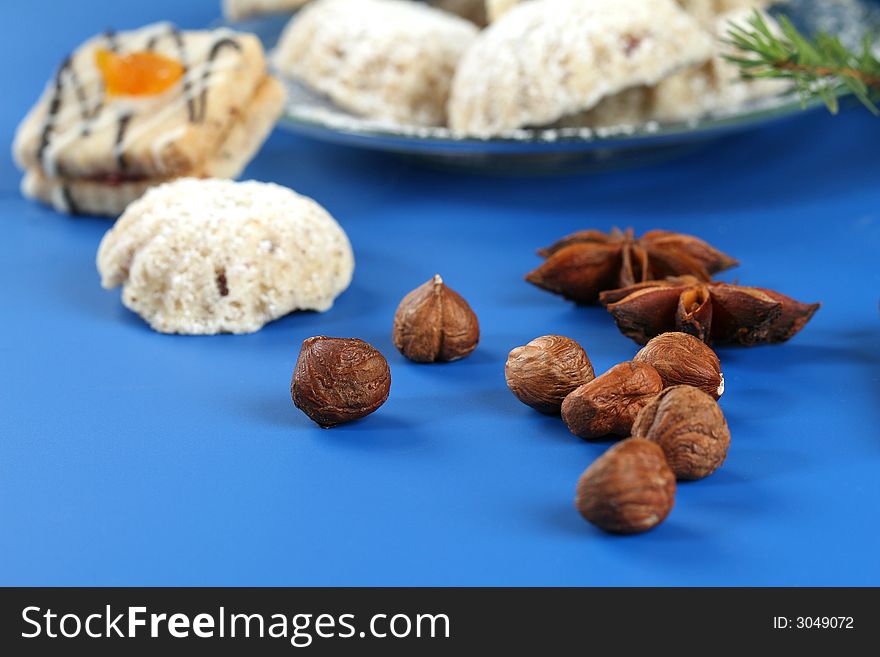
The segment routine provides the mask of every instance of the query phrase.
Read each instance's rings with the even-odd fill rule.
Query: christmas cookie
[[[366,117],[416,125],[444,125],[449,85],[460,58],[479,32],[473,23],[425,4],[402,0],[318,0],[297,14],[285,30],[273,57],[278,70],[328,97],[341,108]]]
[[[275,184],[208,179],[182,179],[153,188],[130,206],[103,238],[96,258],[103,288],[122,286],[122,303],[145,319],[156,332],[189,334],[246,333],[259,330],[264,324],[296,310],[326,311],[350,282],[355,262],[347,236],[333,218],[316,202]]]
[[[291,13],[309,1],[310,0],[223,0],[222,4],[224,16],[231,20],[241,20],[252,16],[268,14]]]
[[[696,22],[672,0],[530,0],[514,7],[484,31],[462,59],[453,82],[449,104],[450,127],[463,134],[485,137],[503,134],[519,128],[552,124],[564,117],[591,109],[604,98],[633,87],[655,84],[674,72],[706,61],[712,55],[712,39]]]
[[[67,212],[116,216],[151,186],[181,176],[212,177],[236,177],[262,144],[281,112],[285,96],[281,84],[267,74],[264,53],[257,37],[225,30],[182,32],[169,24],[154,24],[131,32],[109,33],[90,39],[63,62],[39,101],[19,126],[13,147],[14,157],[25,173],[22,185],[24,194]]]

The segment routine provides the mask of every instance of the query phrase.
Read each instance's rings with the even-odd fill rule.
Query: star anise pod
[[[581,304],[596,303],[600,292],[673,276],[689,275],[708,282],[713,274],[737,265],[738,262],[696,237],[662,230],[651,230],[637,240],[631,227],[624,232],[616,228],[607,234],[597,230],[580,231],[563,238],[549,247],[538,250],[538,255],[546,258],[544,263],[526,276],[526,280],[537,286]]]
[[[784,342],[800,331],[820,307],[819,303],[805,304],[772,290],[713,282],[704,282],[693,276],[681,276],[659,281],[651,281],[603,292],[600,296],[600,301],[612,315],[622,333],[640,344],[659,334],[671,331],[679,331],[691,334],[706,342],[731,343],[747,345]]]

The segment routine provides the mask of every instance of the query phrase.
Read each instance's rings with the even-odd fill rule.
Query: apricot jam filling
[[[144,51],[121,54],[105,49],[98,49],[95,55],[95,63],[100,72],[104,82],[107,96],[148,96],[161,94],[176,84],[182,77],[185,71],[184,66],[176,60],[154,52]]]

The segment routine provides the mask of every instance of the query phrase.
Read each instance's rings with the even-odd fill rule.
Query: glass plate
[[[755,128],[822,105],[819,99],[810,99],[805,103],[794,93],[765,99],[739,108],[733,113],[711,115],[683,122],[667,123],[648,122],[644,124],[597,128],[521,129],[508,136],[484,139],[458,137],[445,128],[408,126],[355,116],[335,106],[326,98],[291,80],[286,80],[289,93],[287,105],[279,125],[297,134],[332,143],[407,155],[441,165],[501,172],[534,172],[579,169],[607,169],[640,164],[667,158],[694,148],[710,139]],[[869,0],[789,0],[779,8],[807,33],[823,30],[836,33],[851,46],[859,42],[865,29],[880,24],[880,7]],[[257,33],[268,50],[274,47],[289,17],[271,16],[227,25],[235,29]]]

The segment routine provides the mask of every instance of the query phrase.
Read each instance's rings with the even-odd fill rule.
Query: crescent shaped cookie
[[[518,128],[552,124],[566,116],[589,110],[605,98],[632,87],[655,84],[672,73],[706,61],[712,55],[712,39],[696,21],[671,0],[529,0],[513,8],[486,29],[462,59],[454,79],[449,104],[449,123],[455,132],[484,138],[508,133]]]
[[[705,64],[679,72],[666,78],[653,87],[635,87],[604,99],[596,106],[587,112],[574,115],[559,123],[564,126],[587,127],[600,127],[641,124],[651,120],[667,123],[691,120],[711,114],[721,115],[736,111],[757,100],[778,95],[790,89],[791,85],[787,80],[767,79],[742,80],[738,67],[725,59],[724,55],[736,53],[723,41],[732,24],[746,25],[756,9],[744,8],[715,16],[712,27],[715,37],[713,57]],[[761,16],[772,31],[779,32],[778,23],[768,14],[761,12]]]
[[[327,96],[338,106],[356,114],[370,118],[424,126],[445,124],[448,90],[458,61],[477,36],[478,30],[472,22],[424,4],[403,0],[318,0],[297,14],[286,28],[273,55],[273,61],[280,72]]]

